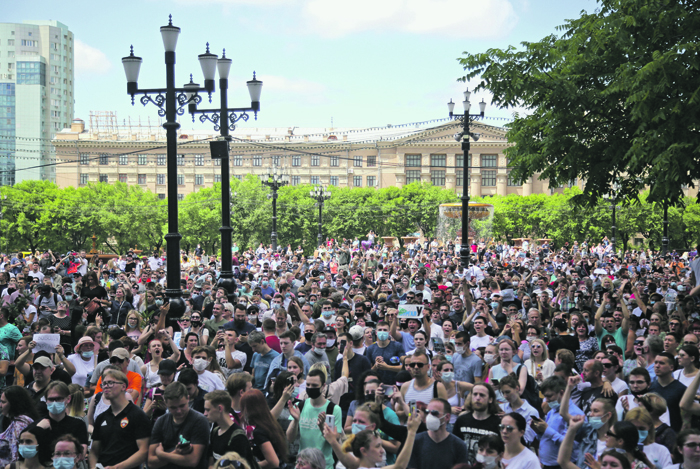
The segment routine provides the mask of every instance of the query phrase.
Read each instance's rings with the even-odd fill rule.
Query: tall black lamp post
[[[327,189],[320,185],[316,185],[310,192],[310,196],[317,201],[317,205],[319,209],[318,230],[318,235],[317,246],[321,246],[323,244],[322,221],[322,211],[324,202],[330,198],[331,194]]]
[[[250,107],[240,108],[229,108],[227,94],[229,73],[232,62],[231,58],[226,58],[224,50],[221,58],[209,52],[209,44],[207,43],[206,53],[199,55],[199,59],[205,81],[205,91],[212,89],[217,69],[219,74],[220,104],[219,109],[197,109],[197,104],[200,100],[195,99],[198,92],[203,89],[191,81],[183,87],[188,91],[188,109],[194,123],[195,114],[200,114],[199,119],[202,123],[209,121],[214,124],[214,130],[220,132],[221,140],[210,142],[210,147],[212,158],[221,160],[222,198],[222,226],[220,227],[222,252],[222,266],[219,285],[225,288],[230,296],[235,290],[232,267],[232,238],[230,196],[229,149],[229,142],[233,139],[228,132],[235,130],[235,124],[240,120],[247,121],[249,117],[248,112],[253,112],[257,120],[257,113],[260,109],[260,98],[262,86],[262,82],[256,79],[254,72],[253,79],[247,82],[251,103]]]
[[[461,122],[463,128],[461,133],[456,135],[457,141],[461,140],[463,153],[463,193],[461,198],[462,204],[461,230],[462,232],[460,252],[461,265],[464,270],[469,269],[470,252],[469,239],[469,217],[468,213],[469,207],[469,158],[470,142],[469,137],[473,137],[477,141],[478,137],[470,132],[470,123],[479,118],[483,118],[487,103],[483,99],[479,104],[480,114],[469,114],[471,104],[469,100],[471,94],[467,89],[464,93],[464,99],[463,104],[464,110],[464,114],[455,114],[454,111],[455,104],[452,100],[448,103],[449,117]]]
[[[132,45],[130,55],[122,59],[127,81],[127,93],[131,96],[133,105],[135,95],[143,95],[139,100],[144,106],[151,103],[157,106],[159,116],[166,117],[166,122],[162,125],[166,129],[167,145],[167,172],[168,182],[167,186],[168,202],[168,232],[165,236],[166,242],[166,253],[167,283],[166,294],[170,301],[169,317],[180,317],[186,308],[181,298],[180,275],[180,242],[181,236],[178,230],[177,169],[177,130],[180,126],[175,117],[184,113],[184,107],[188,104],[187,89],[175,87],[175,49],[180,32],[180,28],[172,25],[172,16],[170,16],[169,24],[160,28],[165,51],[166,77],[166,88],[154,89],[138,89],[138,78],[142,62],[142,58],[134,56]],[[214,84],[212,80],[207,91],[212,92]]]
[[[277,207],[278,189],[289,183],[289,176],[281,172],[275,163],[266,177],[263,177],[262,183],[272,189],[272,204],[273,210],[272,223],[271,242],[273,251],[277,252]]]

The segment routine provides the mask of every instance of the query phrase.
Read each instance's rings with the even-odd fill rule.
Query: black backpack
[[[540,395],[539,387],[533,376],[528,373],[526,369],[527,379],[526,386],[524,391],[522,392],[521,397],[536,409],[539,413],[540,417],[544,417],[542,409],[542,399]],[[523,365],[519,365],[516,371],[516,376],[519,380],[519,374],[522,367],[523,369]]]

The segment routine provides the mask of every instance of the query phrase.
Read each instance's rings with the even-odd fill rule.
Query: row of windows
[[[405,154],[405,167],[422,167],[422,154]],[[446,154],[430,154],[430,167],[447,167],[446,161],[447,162]],[[481,154],[481,167],[497,167],[498,155],[494,154]],[[456,159],[455,166],[459,167],[463,166],[463,154],[455,154]],[[472,166],[471,154],[469,156],[469,166]]]
[[[491,187],[496,186],[496,178],[497,172],[494,170],[485,170],[481,172],[481,186]],[[433,186],[445,186],[446,176],[446,171],[442,170],[431,170],[430,175],[430,179]],[[421,182],[421,170],[408,170],[406,173],[406,185],[415,182]],[[464,182],[463,173],[462,169],[461,170],[456,171],[456,179],[455,184],[459,187],[463,186]],[[519,186],[519,184],[513,184],[509,176],[509,185],[515,185]]]
[[[166,185],[166,174],[156,174],[156,185]],[[85,186],[89,181],[89,174],[85,173],[80,173],[80,184]],[[138,174],[137,177],[138,184],[143,185],[147,184],[147,175],[143,174]],[[204,185],[204,175],[195,175],[194,185]],[[128,182],[128,174],[118,174],[118,181],[124,183]],[[177,175],[177,185],[185,185],[185,179],[184,175]],[[108,175],[99,175],[99,182],[109,182]],[[216,183],[221,182],[221,175],[214,175],[214,182]]]
[[[153,155],[140,154],[135,156],[135,161],[139,165],[147,165],[154,160],[152,160]],[[116,157],[112,157],[117,159],[119,165],[128,165],[134,161],[134,155],[119,155]],[[160,155],[155,155],[155,161],[158,166],[167,166],[167,159],[166,155],[162,154]],[[89,154],[85,153],[79,153],[79,161],[81,165],[89,165],[91,159]],[[105,154],[100,154],[98,159],[100,165],[109,165],[111,155]],[[204,166],[205,159],[203,155],[194,155],[194,162],[195,166]],[[184,155],[177,155],[177,166],[185,166],[186,159]],[[220,160],[214,158],[213,162],[214,166],[220,166]]]

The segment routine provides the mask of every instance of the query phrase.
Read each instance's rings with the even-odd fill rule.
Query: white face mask
[[[484,355],[484,361],[488,364],[490,365],[491,364],[495,361],[495,355],[493,354],[487,353],[485,354]]]
[[[193,368],[198,372],[204,371],[207,367],[210,361],[202,358],[195,358],[193,365]]]
[[[484,469],[491,469],[496,467],[496,457],[494,456],[485,456],[477,453],[476,458],[477,462],[478,462],[484,465]]]
[[[426,418],[426,426],[429,431],[437,431],[440,429],[441,425],[441,419],[431,414],[429,414]]]
[[[459,354],[460,355],[464,353],[464,347],[457,347],[456,345],[455,350],[455,354]]]

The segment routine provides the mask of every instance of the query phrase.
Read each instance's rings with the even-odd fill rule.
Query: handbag
[[[96,312],[101,306],[101,305],[97,300],[93,299],[85,306],[84,310],[89,314],[92,314]]]

